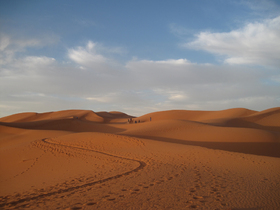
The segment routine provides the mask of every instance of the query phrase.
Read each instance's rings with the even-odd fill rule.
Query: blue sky
[[[94,111],[121,111],[134,115],[140,115],[150,112],[171,109],[214,110],[242,107],[257,110],[280,106],[280,2],[276,0],[251,1],[237,0],[157,1],[40,1],[30,0],[28,1],[0,1],[0,116],[29,111],[41,112],[68,109],[90,109]]]

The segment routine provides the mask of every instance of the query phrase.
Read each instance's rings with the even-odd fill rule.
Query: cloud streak
[[[228,32],[220,33],[202,32],[197,35],[194,41],[183,44],[184,47],[199,50],[203,50],[220,56],[224,56],[224,62],[230,64],[246,64],[267,66],[276,67],[276,68],[280,66],[280,61],[279,57],[280,53],[280,16],[272,19],[268,19],[261,22],[250,23],[239,29]]]

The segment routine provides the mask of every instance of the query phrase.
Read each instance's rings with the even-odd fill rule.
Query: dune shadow
[[[280,127],[278,126],[273,126],[261,125],[254,122],[251,122],[243,120],[237,118],[235,119],[231,119],[229,120],[225,123],[204,123],[206,124],[214,126],[223,127],[229,127],[244,128],[248,128],[257,129],[274,132],[280,132]]]
[[[260,208],[233,208],[230,210],[259,210],[263,208],[258,207]]]
[[[24,122],[13,122],[15,123],[0,122],[0,125],[2,125],[10,127],[26,129],[37,130],[57,130],[61,131],[80,132],[95,132],[114,133],[121,132],[125,130],[125,129],[118,128],[108,125],[110,124],[105,123],[101,123],[88,121],[77,119],[59,119],[57,120],[44,120],[40,121]]]
[[[204,147],[210,149],[214,149],[227,151],[234,152],[249,154],[265,156],[274,157],[280,158],[280,143],[276,142],[208,142],[196,141],[192,141],[177,139],[161,137],[151,136],[142,136],[130,135],[137,138],[149,139],[164,142],[180,144],[185,145],[197,146]]]

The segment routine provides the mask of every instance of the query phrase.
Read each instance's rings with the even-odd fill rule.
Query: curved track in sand
[[[65,189],[61,189],[53,192],[45,193],[20,199],[19,200],[0,204],[0,207],[3,207],[7,205],[16,205],[24,202],[38,199],[58,194],[63,193],[69,192],[75,190],[82,188],[87,187],[106,182],[112,180],[117,179],[121,177],[129,175],[143,169],[146,165],[146,163],[142,161],[125,157],[115,155],[95,150],[84,148],[77,147],[68,145],[60,144],[48,141],[48,139],[42,139],[43,142],[49,144],[57,145],[66,147],[74,149],[84,150],[85,151],[89,151],[105,155],[112,157],[117,158],[124,160],[134,161],[139,163],[138,167],[132,170],[103,179],[88,183],[71,187]]]

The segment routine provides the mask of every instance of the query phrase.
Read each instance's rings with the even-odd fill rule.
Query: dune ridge
[[[213,111],[170,110],[150,113],[136,117],[120,112],[96,112],[89,110],[69,110],[41,113],[30,112],[16,114],[0,118],[0,207],[4,209],[120,209],[274,209],[280,208],[280,166],[280,106],[266,110],[258,111],[241,108]]]

